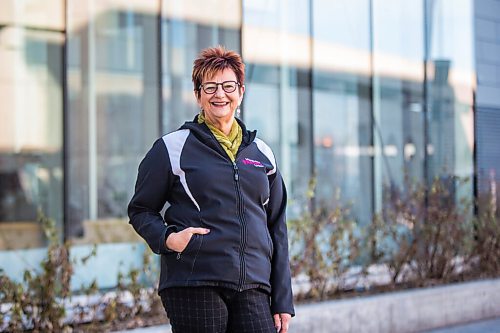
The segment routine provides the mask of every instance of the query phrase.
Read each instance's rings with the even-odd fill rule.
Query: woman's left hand
[[[291,315],[287,313],[282,313],[278,314],[273,314],[274,322],[275,326],[277,330],[277,332],[282,333],[286,333],[288,332],[289,324],[291,319]]]

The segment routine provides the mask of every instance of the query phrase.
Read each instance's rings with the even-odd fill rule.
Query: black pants
[[[169,318],[173,333],[222,333],[226,332],[269,333],[276,333],[270,307],[269,297],[265,292],[258,289],[252,289],[240,292],[226,288],[216,287],[179,287],[165,289],[160,294],[163,305]]]

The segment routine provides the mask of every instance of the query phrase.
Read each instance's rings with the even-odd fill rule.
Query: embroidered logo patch
[[[244,165],[252,165],[256,167],[260,167],[263,168],[264,166],[261,162],[247,158],[243,159],[243,161]]]

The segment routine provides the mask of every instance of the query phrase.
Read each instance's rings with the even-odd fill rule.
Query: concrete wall
[[[290,333],[309,332],[319,333],[324,332],[360,332],[381,333],[396,332],[400,333],[421,331],[500,316],[500,280],[487,280],[478,282],[462,283],[453,285],[400,292],[395,292],[378,296],[362,297],[354,299],[317,303],[297,306],[296,316],[292,321]]]

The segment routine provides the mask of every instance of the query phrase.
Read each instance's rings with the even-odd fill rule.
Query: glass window
[[[56,221],[58,227],[62,229],[63,207],[63,163],[62,159],[63,107],[62,80],[63,48],[64,37],[63,32],[55,29],[64,29],[59,10],[62,5],[60,1],[52,1],[55,9],[52,25],[43,15],[35,15],[32,9],[46,6],[42,1],[17,2],[11,1],[2,1],[0,5],[0,187],[0,250],[39,248],[45,246],[45,239],[37,218],[39,212]]]
[[[371,222],[372,206],[372,162],[373,150],[371,144],[371,134],[370,68],[369,1],[365,0],[347,1],[334,1],[320,0],[314,1],[313,80],[314,151],[314,160],[318,181],[318,199],[329,206],[339,190],[344,204],[350,204],[355,218],[362,223]]]
[[[425,128],[424,123],[423,96],[424,68],[423,64],[424,54],[424,27],[423,2],[419,0],[401,2],[396,0],[374,0],[373,5],[373,31],[373,83],[374,127],[375,159],[374,170],[375,198],[376,210],[380,211],[383,199],[404,190],[406,175],[413,181],[420,182],[424,181],[424,134]]]
[[[186,120],[192,120],[199,111],[193,91],[193,84],[191,79],[193,62],[203,48],[223,45],[228,49],[240,52],[241,7],[238,1],[215,0],[211,1],[183,0],[185,1],[162,1],[162,78],[163,92],[162,101],[163,105],[162,118],[162,134],[178,129]]]
[[[306,194],[308,181],[312,174],[312,156],[311,147],[312,135],[311,112],[311,74],[310,1],[285,1],[273,0],[275,1],[243,1],[244,22],[243,27],[243,55],[247,65],[247,87],[244,100],[244,119],[249,129],[257,129],[257,133],[273,150],[287,186],[289,197],[293,199],[288,210],[288,214],[298,214]]]
[[[159,134],[160,128],[159,68],[158,25],[159,1],[102,1],[93,0],[89,1],[68,1],[68,191],[67,224],[68,236],[73,237],[75,243],[95,243],[124,241],[136,238],[126,219],[127,205],[133,193],[138,164]]]
[[[429,52],[427,58],[427,84],[429,100],[428,105],[428,130],[429,134],[428,155],[429,178],[448,176],[472,177],[473,172],[474,123],[473,116],[473,93],[475,84],[473,32],[472,24],[473,8],[473,0],[461,0],[452,3],[440,0],[434,1],[426,0],[427,18],[429,26],[427,39]],[[457,196],[472,198],[473,193],[471,181],[468,185],[460,187],[462,192]]]

